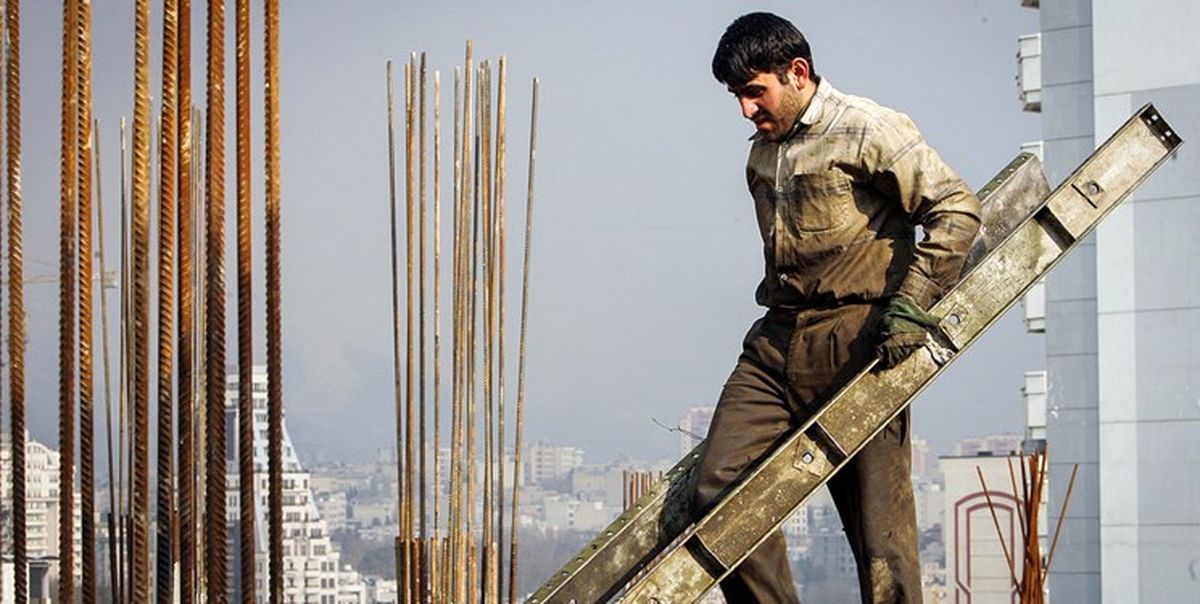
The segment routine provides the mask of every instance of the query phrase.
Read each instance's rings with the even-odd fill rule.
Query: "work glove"
[[[913,300],[903,295],[895,295],[890,300],[880,321],[879,337],[880,341],[877,347],[877,352],[882,363],[889,368],[897,365],[925,343],[930,329],[936,328],[938,320],[923,309]]]

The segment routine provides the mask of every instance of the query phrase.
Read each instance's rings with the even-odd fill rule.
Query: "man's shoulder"
[[[890,107],[883,105],[868,97],[835,91],[831,95],[831,99],[838,109],[833,113],[837,116],[837,121],[843,126],[856,126],[869,130],[880,128],[889,130],[913,127],[911,119],[905,114]]]

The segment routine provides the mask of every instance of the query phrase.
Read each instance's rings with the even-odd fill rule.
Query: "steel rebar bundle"
[[[173,467],[173,379],[174,297],[174,258],[176,230],[174,189],[176,173],[175,157],[176,149],[177,40],[178,6],[176,0],[165,0],[163,13],[162,72],[162,93],[159,134],[159,169],[158,314],[158,350],[157,511],[157,534],[155,594],[158,602],[172,601],[174,563],[173,544],[174,510]]]
[[[238,404],[237,445],[238,457],[240,584],[241,602],[255,603],[255,519],[256,511],[254,477],[252,310],[251,187],[250,156],[250,25],[249,0],[236,0],[236,119],[237,249]]]
[[[77,0],[64,0],[63,24],[60,192],[61,197],[60,216],[59,401],[59,437],[60,460],[59,487],[59,565],[64,571],[58,585],[58,599],[64,602],[73,602],[74,593],[73,519],[75,447],[75,364],[76,346],[75,335],[76,261],[76,220],[78,207],[77,170],[78,55],[77,22],[79,15]]]
[[[10,422],[13,468],[13,518],[15,599],[18,604],[25,604],[28,598],[27,559],[25,431],[25,394],[24,381],[25,359],[25,334],[23,280],[23,217],[21,191],[20,21],[19,0],[7,0],[5,6],[6,63],[5,72],[7,218],[8,224],[8,267],[9,297],[8,320]]]
[[[1007,459],[1012,491],[1011,496],[1015,505],[1017,520],[1022,540],[1020,573],[1017,572],[1018,565],[1016,544],[1006,542],[989,488],[980,467],[975,467],[997,533],[997,537],[1009,569],[1013,593],[1021,604],[1043,604],[1045,600],[1045,586],[1065,514],[1078,469],[1077,463],[1073,469],[1059,516],[1059,521],[1054,532],[1049,556],[1042,557],[1039,533],[1039,518],[1046,485],[1048,454],[1043,450],[1034,452],[1027,457],[1023,454],[1019,455],[1020,479],[1014,471],[1011,457]]]
[[[497,66],[489,60],[475,66],[472,42],[468,41],[464,69],[455,68],[450,260],[451,309],[449,461],[443,526],[441,456],[441,181],[440,76],[434,70],[433,185],[432,245],[427,234],[427,63],[425,53],[413,53],[405,66],[405,248],[406,252],[405,369],[401,376],[398,214],[396,184],[394,110],[390,61],[387,70],[390,199],[392,246],[392,312],[399,526],[395,547],[398,591],[403,602],[481,601],[500,602],[507,586],[510,600],[515,601],[516,533],[504,549],[506,408],[505,401],[505,223],[507,83],[506,59],[499,60],[499,82],[493,82]],[[524,347],[528,292],[528,250],[527,246],[516,430],[517,462],[519,466],[524,390]],[[428,254],[433,247],[433,349],[431,358],[426,347]],[[427,384],[430,358],[432,362],[434,468],[428,472]],[[514,483],[512,527],[517,527],[517,491]],[[532,208],[533,185],[529,186],[526,221]],[[427,527],[431,486],[433,529]],[[508,581],[503,576],[505,553],[510,564]],[[536,122],[536,81],[533,118]]]
[[[222,603],[227,601],[227,561],[225,460],[226,456],[224,415],[225,377],[225,289],[223,273],[224,255],[225,99],[224,90],[224,46],[225,10],[223,0],[209,0],[207,14],[208,25],[207,46],[207,119],[205,188],[206,192],[206,347],[206,455],[205,540],[206,602]]]

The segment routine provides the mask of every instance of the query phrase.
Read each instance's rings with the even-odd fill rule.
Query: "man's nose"
[[[739,98],[739,102],[744,119],[753,119],[753,116],[757,113],[758,109],[756,102],[752,99],[743,98]]]

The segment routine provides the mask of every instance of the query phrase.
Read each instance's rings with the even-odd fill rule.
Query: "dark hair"
[[[788,20],[768,12],[756,12],[741,16],[732,22],[721,37],[712,61],[712,72],[717,80],[728,85],[737,85],[747,82],[755,77],[755,73],[775,73],[782,80],[789,64],[795,58],[802,58],[808,61],[810,72],[815,76],[809,43],[801,32]]]

